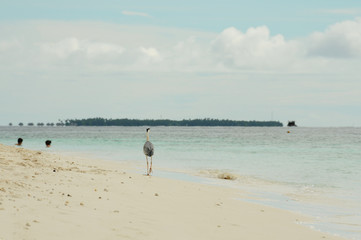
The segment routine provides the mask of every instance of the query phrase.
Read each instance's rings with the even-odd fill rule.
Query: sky
[[[42,0],[0,1],[0,125],[24,123],[55,122],[66,119],[96,117],[112,118],[165,119],[213,118],[238,120],[279,121],[286,125],[289,120],[295,120],[299,126],[312,127],[326,126],[337,127],[361,126],[361,0],[325,0],[311,1],[261,0],[183,1],[179,2],[160,0],[151,1],[79,0],[46,1]]]

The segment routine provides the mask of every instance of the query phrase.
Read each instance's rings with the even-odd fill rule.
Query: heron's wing
[[[144,144],[143,149],[143,151],[145,155],[150,156],[152,156],[154,153],[154,148],[153,144],[149,141],[148,141]]]

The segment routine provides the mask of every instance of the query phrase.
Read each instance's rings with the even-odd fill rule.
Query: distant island
[[[84,119],[68,119],[63,122],[63,125],[68,126],[233,126],[256,127],[283,127],[283,123],[276,121],[239,121],[224,119],[221,120],[217,119],[206,118],[202,119],[186,119],[180,120],[158,119],[147,119],[143,120],[137,119],[130,119],[126,118],[120,119],[91,118],[90,118]]]

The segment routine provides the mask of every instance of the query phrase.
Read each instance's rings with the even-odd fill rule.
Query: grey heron
[[[147,167],[147,175],[150,175],[152,173],[152,157],[154,153],[154,148],[153,144],[149,141],[149,136],[150,128],[147,128],[146,131],[146,136],[147,140],[144,145],[143,147],[143,151],[146,157]],[[148,157],[150,157],[151,158],[150,162],[150,166],[149,168]]]

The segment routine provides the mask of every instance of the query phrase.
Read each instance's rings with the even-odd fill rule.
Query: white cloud
[[[110,55],[114,55],[121,54],[124,52],[124,48],[120,46],[112,44],[106,43],[92,43],[90,44],[89,44],[86,50],[88,56],[93,58],[98,56],[110,54]]]
[[[133,16],[150,17],[147,13],[140,12],[128,11],[127,11],[122,11],[123,16],[124,15]]]
[[[104,57],[104,55],[118,55],[124,53],[124,48],[120,46],[114,44],[99,42],[93,42],[86,40],[80,40],[74,37],[72,37],[53,43],[46,43],[40,44],[42,50],[47,54],[53,54],[60,58],[66,58],[74,54],[78,53],[84,55],[84,57],[93,58],[100,57]]]
[[[20,45],[19,41],[15,40],[9,40],[5,41],[0,41],[0,52],[2,51],[6,51],[10,49],[14,49],[20,47],[21,43]]]
[[[158,113],[163,112],[164,117],[176,118],[191,117],[214,117],[240,119],[262,119],[263,114],[269,116],[272,108],[278,116],[285,119],[292,118],[302,121],[307,121],[307,116],[320,116],[320,109],[327,107],[332,110],[336,105],[340,110],[345,105],[350,112],[361,107],[360,92],[361,84],[359,80],[361,55],[360,44],[361,19],[334,24],[324,31],[299,39],[287,40],[281,34],[273,35],[268,27],[262,26],[242,30],[230,27],[219,33],[213,33],[145,26],[124,26],[115,24],[80,22],[34,22],[0,23],[0,82],[0,102],[11,103],[2,107],[5,116],[11,116],[15,112],[31,114],[28,109],[35,109],[33,114],[45,114],[42,109],[49,109],[49,113],[56,119],[64,117],[59,112],[69,113],[65,117],[87,117],[87,112],[103,116],[120,117],[114,113],[130,117],[159,117]],[[315,110],[309,114],[300,114],[307,110],[301,106],[311,107]],[[49,106],[44,107],[43,98],[49,99]],[[350,115],[343,115],[340,121],[344,121]],[[339,117],[335,114],[335,123]],[[361,116],[352,119],[359,120]]]
[[[44,52],[49,54],[53,54],[60,58],[66,58],[72,54],[80,50],[80,45],[79,41],[75,38],[69,38],[53,43],[45,43],[41,44],[41,47]]]
[[[294,57],[294,54],[298,54],[293,47],[293,43],[287,43],[282,35],[271,36],[269,29],[265,26],[260,26],[262,27],[250,28],[244,33],[239,30],[232,27],[224,30],[216,39],[212,41],[211,46],[212,51],[218,62],[224,66],[228,67],[252,69],[276,67],[277,65],[282,64],[289,60],[289,56]]]
[[[318,32],[314,33],[309,37],[307,42],[306,42],[308,49],[310,55],[326,57],[344,58],[353,57],[361,57],[361,18],[358,18],[354,21],[346,21],[335,24],[331,26],[323,32]]]
[[[158,51],[156,51],[158,50],[154,48],[150,48],[140,47],[140,51],[146,56],[150,58],[157,59],[161,58],[160,57],[160,55]]]
[[[199,32],[184,32],[180,35],[173,30],[168,29],[140,27],[124,28],[110,24],[92,24],[91,28],[83,26],[87,23],[76,24],[61,22],[50,22],[56,28],[44,27],[44,22],[35,22],[22,26],[7,27],[5,34],[0,37],[0,61],[5,62],[8,67],[14,66],[19,66],[19,62],[28,68],[47,67],[54,69],[53,61],[70,68],[76,63],[91,70],[98,69],[104,69],[112,71],[157,71],[216,72],[265,71],[280,72],[278,71],[311,73],[321,72],[328,68],[333,69],[336,64],[343,64],[347,70],[354,69],[354,64],[353,60],[361,57],[361,17],[353,21],[346,21],[334,24],[324,31],[315,33],[303,39],[287,40],[280,34],[272,35],[270,31],[266,26],[254,27],[248,29],[244,32],[233,27],[228,28],[218,34],[206,34]],[[348,58],[353,58],[348,62],[342,62]],[[26,61],[33,58],[35,61]]]

